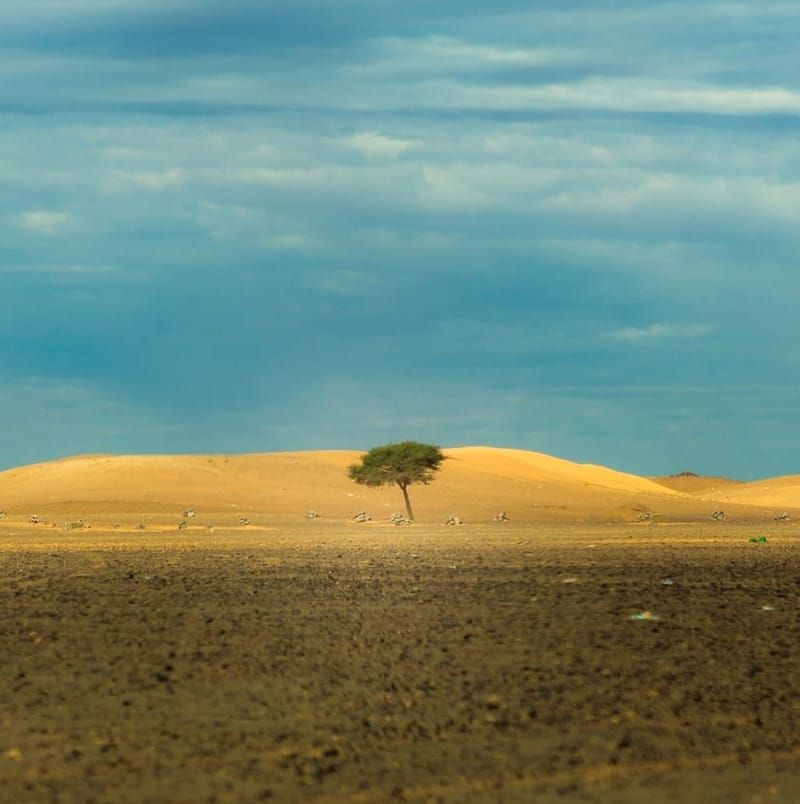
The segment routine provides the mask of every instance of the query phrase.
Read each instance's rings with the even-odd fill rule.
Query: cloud
[[[372,58],[367,62],[348,64],[345,68],[345,75],[359,76],[368,80],[375,77],[404,78],[408,80],[430,80],[445,76],[470,76],[474,78],[499,68],[562,65],[586,60],[586,53],[571,49],[510,47],[506,44],[498,45],[476,44],[466,40],[443,36],[406,36],[373,40],[369,51]]]
[[[640,342],[682,339],[694,339],[702,337],[710,333],[713,329],[709,324],[673,324],[655,323],[641,329],[633,327],[616,330],[610,333],[610,337],[616,340],[630,342]]]
[[[24,228],[41,234],[50,235],[54,235],[59,231],[70,226],[74,223],[74,217],[69,213],[57,211],[43,210],[34,210],[26,212],[20,214],[18,218],[19,225]]]
[[[172,0],[33,0],[0,8],[0,77],[4,80],[0,209],[4,302],[0,370],[8,384],[38,377],[25,399],[53,399],[53,388],[81,388],[66,420],[32,404],[7,411],[31,433],[43,433],[38,450],[85,451],[92,432],[92,399],[103,398],[107,417],[126,421],[108,446],[135,452],[139,425],[148,428],[147,447],[155,450],[349,446],[421,434],[435,441],[501,443],[636,468],[662,454],[684,463],[675,435],[683,420],[653,425],[651,411],[687,411],[699,451],[741,461],[702,433],[715,427],[715,393],[742,375],[772,388],[798,372],[795,353],[773,347],[800,339],[800,286],[796,281],[800,192],[796,137],[800,75],[794,32],[800,11],[788,3],[542,1],[410,0],[406,3]],[[785,423],[782,443],[773,431],[757,451],[762,463],[790,469],[792,420],[780,399],[752,405],[753,391],[723,393],[730,424],[742,399],[752,421],[738,421],[740,433],[760,432],[766,420]],[[647,387],[657,375],[666,405]],[[30,299],[36,299],[36,326],[31,326]]]
[[[231,178],[237,181],[259,183],[287,187],[296,187],[317,186],[330,183],[343,176],[343,172],[337,169],[309,168],[273,168],[253,167],[253,168],[232,174]]]
[[[156,191],[164,190],[182,185],[186,179],[184,172],[177,168],[171,168],[160,171],[138,172],[114,171],[110,174],[109,181],[110,186],[121,188],[133,186]]]
[[[363,132],[352,136],[345,141],[347,145],[360,151],[369,159],[396,158],[417,146],[414,141],[389,137],[389,136],[375,132]]]
[[[537,86],[499,85],[495,82],[488,86],[466,80],[443,79],[426,83],[419,105],[429,107],[445,96],[451,109],[478,109],[498,111],[584,110],[596,112],[667,113],[690,113],[732,115],[756,115],[773,114],[800,115],[800,91],[779,87],[735,88],[698,83],[688,84],[637,78],[591,78],[572,84],[548,84]]]
[[[492,197],[492,193],[475,186],[467,172],[462,172],[455,168],[426,165],[422,167],[422,185],[420,194],[423,205],[427,208],[453,210],[484,210],[498,205],[498,199]]]

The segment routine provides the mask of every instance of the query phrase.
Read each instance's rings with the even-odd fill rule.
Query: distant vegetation
[[[372,487],[379,487],[396,484],[402,491],[408,519],[414,521],[414,515],[408,493],[408,486],[414,484],[430,484],[445,458],[439,447],[412,441],[406,441],[396,444],[390,444],[373,448],[362,456],[359,463],[348,466],[348,475],[353,482]]]

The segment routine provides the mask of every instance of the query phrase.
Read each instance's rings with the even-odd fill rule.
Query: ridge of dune
[[[698,475],[691,473],[682,473],[673,475],[649,478],[654,482],[667,488],[689,494],[703,496],[701,495],[718,493],[722,490],[741,485],[742,481],[730,478]]]
[[[778,477],[743,483],[721,489],[722,493],[718,498],[731,503],[773,508],[800,508],[800,475],[787,475]]]
[[[541,453],[517,449],[488,447],[462,447],[443,450],[450,459],[468,461],[471,469],[503,477],[536,480],[546,479],[610,489],[618,491],[665,495],[680,495],[681,492],[664,487],[652,480],[599,465],[578,463]]]
[[[11,469],[0,473],[0,489],[7,491],[14,489],[45,497],[64,497],[66,493],[111,498],[116,494],[137,493],[163,496],[170,490],[180,490],[182,498],[192,486],[204,487],[223,482],[244,484],[269,482],[276,473],[285,479],[303,472],[328,474],[331,470],[345,471],[347,466],[357,461],[363,451],[331,450],[240,454],[236,455],[102,455],[82,455]],[[650,480],[597,465],[580,464],[538,452],[480,446],[443,449],[447,459],[439,476],[471,474],[484,475],[504,480],[574,484],[639,493],[679,494]],[[351,482],[342,474],[343,481],[351,488]],[[50,490],[50,494],[42,494],[43,489]]]
[[[84,455],[0,471],[0,507],[18,515],[48,512],[180,512],[189,507],[208,512],[251,512],[296,516],[311,508],[333,518],[351,518],[356,511],[367,509],[376,520],[387,520],[390,513],[404,510],[397,488],[371,489],[351,482],[345,468],[358,460],[365,450],[317,450],[229,455]],[[430,520],[454,515],[477,521],[507,510],[520,520],[578,519],[635,521],[647,511],[676,516],[708,517],[713,497],[672,489],[653,480],[591,464],[581,464],[537,452],[481,446],[443,448],[446,460],[432,485],[413,487],[412,498],[418,518]],[[724,488],[726,505],[800,507],[800,500],[786,501],[800,485],[800,477],[784,479],[779,504],[766,495],[771,489],[748,483]]]
[[[61,501],[126,502],[173,504],[178,507],[201,500],[212,508],[223,504],[227,507],[254,506],[276,487],[285,488],[307,477],[309,483],[314,486],[326,480],[326,476],[342,474],[342,468],[359,453],[332,451],[328,453],[277,453],[230,455],[100,455],[76,456],[45,463],[28,465],[0,473],[0,498],[12,505],[37,502],[45,504]]]

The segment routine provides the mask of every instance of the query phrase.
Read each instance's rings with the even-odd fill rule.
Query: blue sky
[[[525,448],[642,474],[698,471],[747,479],[800,472],[800,279],[800,8],[795,2],[431,0],[30,0],[0,5],[0,368],[0,468],[88,452],[233,452],[356,447],[412,438],[449,446],[481,444]]]

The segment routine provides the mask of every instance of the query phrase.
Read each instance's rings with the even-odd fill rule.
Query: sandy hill
[[[791,475],[746,483],[736,484],[719,489],[717,496],[721,501],[733,503],[766,507],[773,509],[795,509],[800,508],[800,475]]]
[[[386,520],[392,512],[403,512],[399,489],[368,489],[348,480],[345,468],[361,456],[356,450],[243,455],[82,456],[0,472],[0,506],[13,516],[41,514],[103,517],[123,513],[160,512],[171,517],[192,506],[198,513],[300,516],[311,508],[327,518],[350,519],[355,512],[365,510],[376,520]],[[515,521],[634,521],[647,512],[678,518],[707,518],[722,498],[728,510],[753,511],[752,506],[800,507],[800,478],[788,478],[756,484],[725,483],[715,493],[713,483],[703,485],[702,494],[603,467],[576,463],[533,452],[485,447],[465,447],[444,450],[448,458],[432,486],[411,488],[412,501],[419,521],[440,521],[454,513],[466,521],[488,521],[502,509]]]
[[[744,482],[728,478],[699,476],[688,472],[666,477],[652,478],[655,482],[668,488],[706,500],[735,505],[745,505],[777,510],[800,508],[800,475],[794,475],[749,482]]]
[[[741,481],[728,478],[703,476],[688,472],[668,476],[651,478],[655,482],[673,490],[695,495],[714,494],[731,486],[741,485]]]

